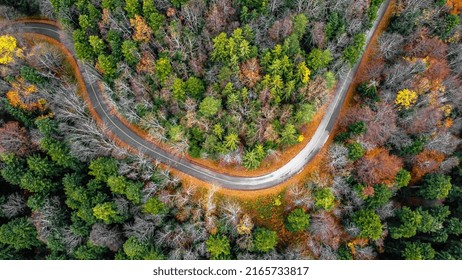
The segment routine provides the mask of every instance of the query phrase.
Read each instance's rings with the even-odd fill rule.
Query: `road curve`
[[[162,163],[186,174],[215,185],[230,189],[247,191],[264,189],[276,186],[302,171],[305,166],[311,161],[327,141],[339,115],[349,88],[358,70],[360,61],[348,73],[346,77],[341,81],[333,99],[329,105],[321,122],[312,138],[302,150],[293,158],[283,166],[275,171],[267,174],[255,177],[243,177],[226,175],[200,166],[190,160],[173,155],[138,135],[128,127],[116,116],[110,113],[111,109],[103,99],[96,81],[91,82],[84,78],[89,75],[82,75],[85,82],[85,86],[89,99],[89,104],[114,136],[126,144],[152,158]],[[61,43],[61,30],[54,25],[41,22],[23,22],[20,32],[41,34],[49,37]],[[379,9],[377,18],[372,28],[367,33],[365,46],[369,46],[372,36],[383,18],[391,0],[386,0]],[[74,54],[72,46],[66,46],[72,54]],[[80,67],[81,71],[85,73],[86,67]]]

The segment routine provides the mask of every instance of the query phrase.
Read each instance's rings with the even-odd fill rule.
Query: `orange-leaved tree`
[[[441,163],[445,158],[444,154],[440,152],[432,150],[424,150],[415,157],[414,164],[412,170],[412,177],[414,181],[418,181],[425,175],[434,171],[438,169]]]

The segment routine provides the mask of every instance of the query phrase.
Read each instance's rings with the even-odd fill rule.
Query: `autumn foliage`
[[[242,64],[240,68],[240,78],[244,83],[246,85],[250,87],[251,88],[253,88],[256,83],[261,79],[261,73],[260,75],[261,68],[258,62],[257,58],[252,58],[242,63]]]
[[[46,108],[46,100],[42,98],[38,98],[36,94],[38,90],[36,86],[26,83],[23,79],[19,79],[16,81],[11,83],[12,89],[5,94],[10,104],[14,107],[19,107],[22,109],[30,111],[36,110],[44,111]]]
[[[378,184],[383,183],[388,184],[392,183],[396,175],[403,165],[402,159],[394,155],[391,155],[386,149],[382,148],[374,148],[365,154],[365,155],[357,164],[357,172],[358,178],[362,182],[368,185]]]
[[[136,15],[134,19],[130,19],[130,24],[134,29],[133,39],[140,42],[144,42],[146,43],[150,41],[153,32],[151,28],[148,25],[143,17]]]
[[[4,36],[0,36],[0,64],[8,64],[14,61],[14,57],[23,55],[22,54],[22,50],[17,46],[17,42],[15,38],[9,35],[2,35]]]
[[[451,12],[453,14],[457,14],[462,11],[462,0],[448,0],[447,3],[448,6],[452,9]]]
[[[434,171],[438,169],[441,163],[445,158],[444,154],[440,152],[432,150],[425,150],[415,157],[414,164],[412,170],[412,176],[414,180],[419,180],[425,175]]]

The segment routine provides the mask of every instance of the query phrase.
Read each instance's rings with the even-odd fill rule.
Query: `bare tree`
[[[39,0],[36,2],[38,2],[40,13],[40,15],[46,18],[51,19],[55,19],[54,15],[54,11],[50,1],[46,0]]]
[[[384,32],[378,39],[379,50],[385,59],[391,59],[397,56],[402,48],[402,45],[404,41],[404,39],[401,34],[396,33],[392,33]]]
[[[0,5],[0,16],[7,20],[13,20],[20,16],[22,15],[14,8],[9,6],[4,5]]]
[[[394,212],[396,208],[395,202],[391,201],[389,202],[383,206],[377,209],[377,214],[379,215],[381,220],[384,220],[393,216],[394,216]]]
[[[324,260],[337,260],[338,258],[338,254],[337,256],[336,250],[335,250],[329,246],[323,245],[325,246],[321,246],[320,255],[319,259]]]
[[[24,213],[25,209],[26,209],[26,205],[24,197],[19,193],[14,193],[10,195],[7,198],[6,202],[2,205],[0,207],[1,212],[2,212],[5,217],[10,219],[11,218],[19,215],[23,213]]]
[[[312,217],[310,227],[311,237],[316,240],[333,248],[338,249],[339,244],[342,232],[340,227],[337,223],[336,219],[331,215],[324,211],[311,216]]]
[[[288,189],[288,195],[294,206],[299,207],[303,207],[307,209],[312,209],[314,205],[314,200],[312,195],[310,191],[305,187],[299,184],[291,186]]]
[[[72,253],[74,249],[83,243],[84,239],[83,237],[74,233],[69,227],[66,227],[62,229],[62,239],[64,246],[65,246],[68,253]]]
[[[451,171],[451,170],[459,165],[460,161],[458,157],[453,156],[445,160],[441,163],[439,168],[441,172],[446,173],[452,172]]]
[[[339,170],[345,167],[348,163],[349,162],[348,157],[348,150],[344,145],[335,143],[329,147],[329,156],[330,160],[329,163],[335,170]]]
[[[109,248],[111,251],[116,252],[123,246],[122,234],[117,227],[111,227],[104,224],[98,223],[93,225],[90,235],[89,240],[95,245]]]
[[[206,3],[202,0],[191,0],[181,7],[181,14],[186,22],[186,26],[190,28],[195,31],[199,30],[198,29],[202,24],[204,18],[204,14],[206,7]]]
[[[222,216],[226,223],[233,227],[234,230],[237,226],[239,222],[239,218],[242,212],[240,205],[236,202],[234,201],[228,200],[222,204],[221,207]]]
[[[6,123],[0,127],[0,153],[13,153],[19,156],[23,156],[30,152],[34,148],[30,140],[26,129],[20,126],[18,122],[13,122],[11,121]]]
[[[373,247],[369,246],[364,246],[366,247],[357,247],[355,250],[355,255],[356,259],[365,260],[371,260],[375,258],[376,257],[376,253]]]
[[[458,138],[449,132],[443,132],[436,134],[433,138],[428,141],[426,145],[425,145],[427,149],[438,151],[443,153],[447,155],[450,155],[454,153],[454,152],[457,148],[462,142],[462,140]]]
[[[63,213],[61,209],[61,204],[59,198],[55,196],[47,199],[42,207],[36,211],[31,214],[32,221],[35,226],[37,230],[38,235],[38,239],[46,243],[50,235],[55,231],[59,231],[63,217]]]

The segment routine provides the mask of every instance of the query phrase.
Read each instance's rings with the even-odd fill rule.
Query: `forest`
[[[396,0],[388,23],[365,54],[366,61],[355,78],[355,89],[345,105],[332,140],[328,142],[319,164],[297,182],[283,188],[242,196],[230,194],[215,186],[184,180],[141,153],[134,153],[118,142],[93,118],[81,91],[74,61],[61,45],[40,36],[21,36],[14,27],[0,27],[0,259],[315,259],[462,259],[462,170],[460,162],[462,158],[462,34],[460,1],[424,0]],[[129,122],[178,154],[220,162],[223,167],[241,165],[250,170],[257,169],[263,161],[281,156],[287,148],[301,142],[313,119],[329,101],[339,81],[362,56],[365,45],[365,33],[372,25],[382,0],[338,1],[325,0],[269,1],[247,0],[142,0],[25,0],[5,2],[0,8],[0,17],[4,21],[37,16],[60,21],[77,55],[94,79],[101,79],[101,87],[116,111]]]
[[[206,2],[202,0],[184,1],[167,1],[109,0],[97,5],[88,0],[73,1],[51,1],[56,15],[62,23],[71,30],[77,56],[91,65],[104,77],[106,94],[120,113],[129,121],[179,154],[186,154],[192,157],[217,161],[224,166],[237,165],[256,170],[265,158],[278,157],[282,149],[304,141],[303,131],[307,129],[318,110],[326,103],[339,75],[356,62],[364,45],[364,32],[373,20],[381,1],[322,1],[318,3],[311,1],[232,1],[226,0]],[[345,10],[349,10],[346,17],[339,16]]]

